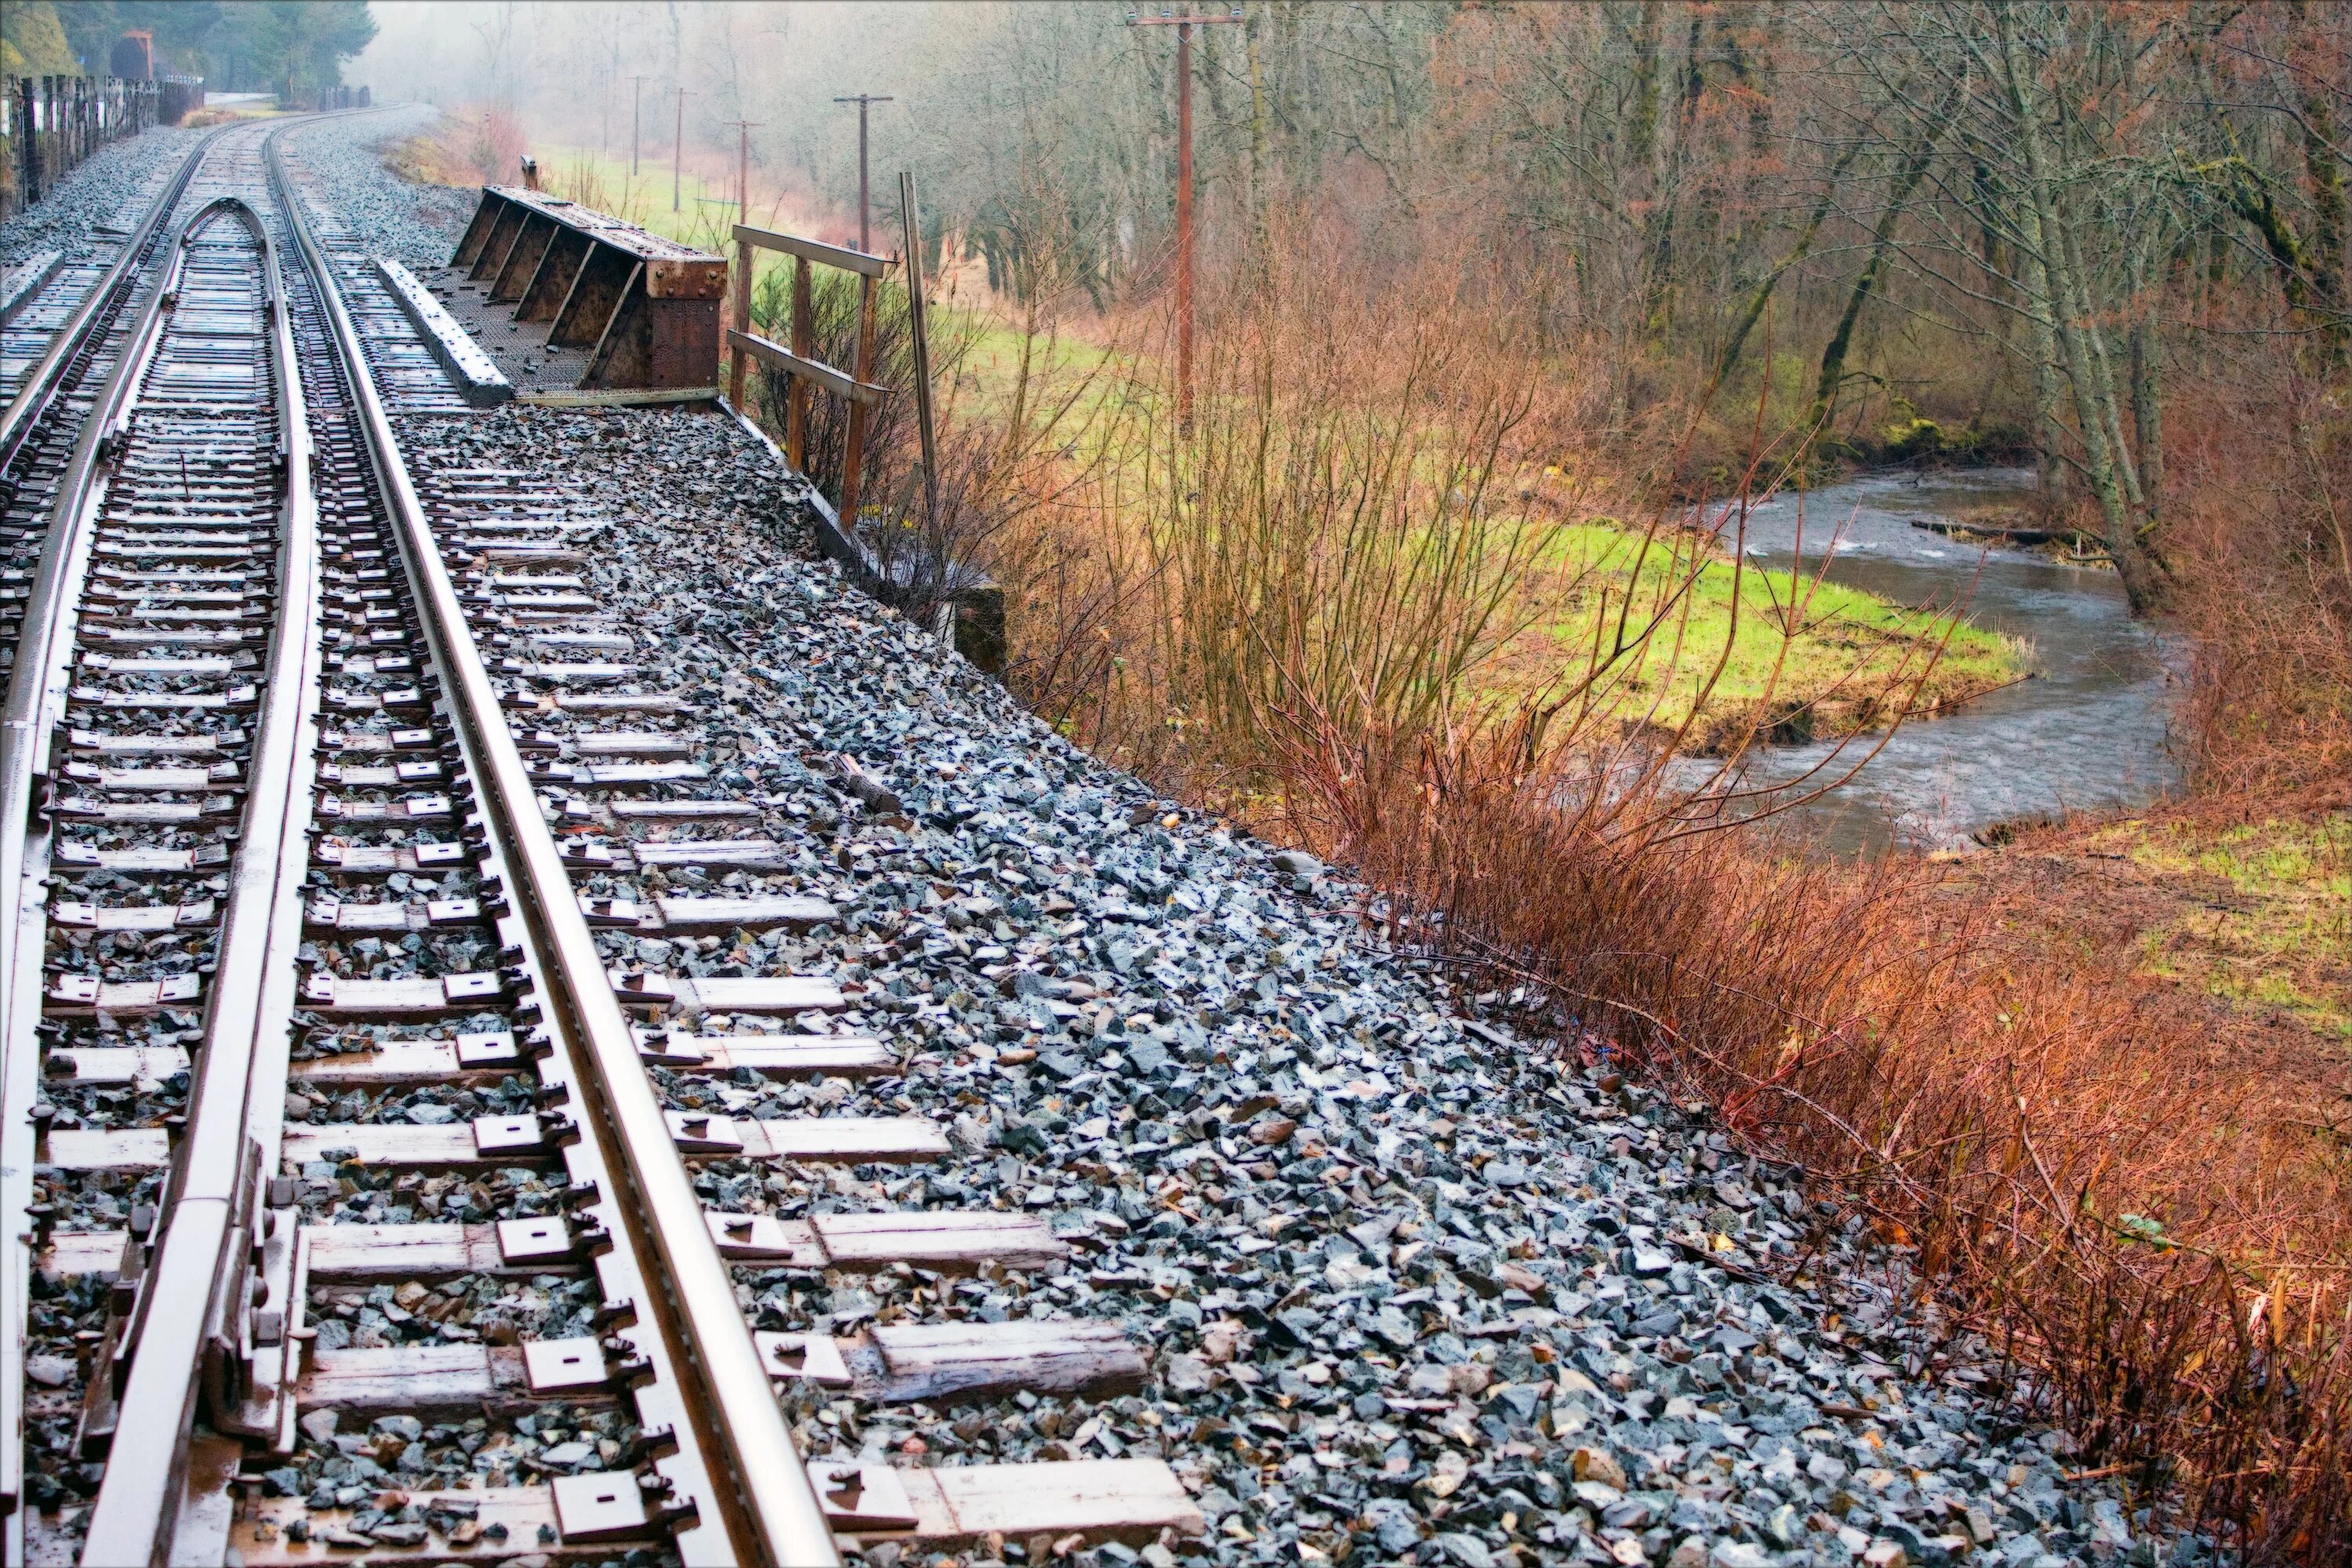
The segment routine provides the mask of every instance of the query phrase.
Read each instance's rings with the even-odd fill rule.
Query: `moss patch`
[[[2240,1009],[2286,1014],[2324,1036],[2352,1042],[2352,817],[2337,815],[2310,820],[2268,818],[2218,826],[2191,820],[2128,820],[2107,826],[2086,840],[2085,853],[2119,856],[2175,890],[2178,906],[2168,918],[2150,924],[2141,937],[2141,967],[2153,976],[2191,985]]]

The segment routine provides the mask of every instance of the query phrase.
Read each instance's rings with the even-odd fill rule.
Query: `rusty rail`
[[[680,1543],[688,1562],[826,1565],[837,1561],[831,1528],[793,1443],[633,1036],[614,992],[457,595],[327,264],[273,158],[272,173],[328,309],[385,497],[487,819],[531,946],[549,1033],[572,1086],[586,1102],[589,1145],[614,1184],[602,1205],[628,1250],[605,1256],[632,1264],[642,1281],[634,1303],[653,1331],[639,1339],[679,1408],[692,1439],[679,1458],[709,1510]]]

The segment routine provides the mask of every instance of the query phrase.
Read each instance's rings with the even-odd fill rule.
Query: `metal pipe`
[[[915,389],[924,470],[928,523],[934,534],[933,549],[944,547],[939,537],[939,500],[934,417],[928,345],[923,251],[920,241],[915,175],[903,170],[899,178]]]

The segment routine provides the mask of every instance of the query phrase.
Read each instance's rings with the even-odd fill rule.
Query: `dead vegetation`
[[[1894,1270],[1931,1318],[1996,1348],[2025,1417],[2063,1426],[2093,1465],[2262,1562],[2336,1562],[2352,1546],[2351,1163],[2344,1065],[2297,1031],[2254,1028],[2144,972],[2132,941],[2088,941],[2049,889],[1897,858],[1850,866],[1801,858],[1770,816],[1867,758],[1866,740],[1780,797],[1744,796],[1726,770],[1695,785],[1667,763],[1698,737],[1687,727],[1627,722],[1653,660],[1699,658],[1682,595],[1603,601],[1582,658],[1539,694],[1503,704],[1463,702],[1461,675],[1509,634],[1517,608],[1482,563],[1524,574],[1541,531],[1496,541],[1493,498],[1534,452],[1572,449],[1584,416],[1574,380],[1529,376],[1491,301],[1454,296],[1402,324],[1379,311],[1285,314],[1279,279],[1210,334],[1196,437],[1174,439],[1164,386],[1119,384],[1099,364],[1061,383],[1061,416],[1091,411],[1082,440],[1048,441],[1002,407],[986,422],[1023,460],[993,471],[1001,499],[985,554],[1020,596],[1018,689],[1074,735],[1181,793],[1359,868],[1394,936],[1451,962],[1465,990],[1518,992],[1532,1032],[1566,1049],[1608,1048],[1718,1113],[1753,1148],[1804,1165],[1818,1194],[1876,1228]],[[2192,705],[2206,788],[2341,774],[2343,586],[2334,447],[2308,430],[2264,458],[2278,521],[2270,550],[2208,580],[2243,608],[2210,607]],[[1933,651],[1840,698],[1911,711]],[[2173,479],[2190,508],[2217,505],[2192,458]],[[1139,418],[1150,463],[1102,460]],[[1716,743],[1729,761],[1758,738],[1755,725]],[[1752,435],[1751,482],[1771,444]]]

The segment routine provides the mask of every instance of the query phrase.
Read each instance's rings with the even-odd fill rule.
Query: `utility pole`
[[[748,130],[765,123],[738,121],[722,122],[736,126],[739,130],[738,223],[748,223]]]
[[[639,172],[640,127],[641,123],[640,104],[641,86],[646,78],[641,74],[631,77],[633,85],[632,124],[632,178],[636,177]]]
[[[687,93],[681,85],[677,89],[677,121],[673,150],[673,213],[680,211],[679,191],[682,163],[683,120],[683,103]]]
[[[1173,26],[1177,30],[1178,174],[1176,196],[1178,380],[1177,410],[1179,435],[1190,437],[1192,426],[1193,394],[1194,275],[1193,184],[1191,41],[1193,25],[1242,24],[1243,9],[1237,3],[1227,15],[1190,14],[1179,16],[1164,6],[1159,17],[1143,17],[1130,12],[1127,24],[1131,26]]]
[[[870,235],[870,208],[868,170],[868,113],[871,104],[895,101],[893,97],[860,94],[835,98],[835,103],[856,103],[859,108],[858,161],[859,164],[859,235],[858,248],[861,253],[871,254]]]

